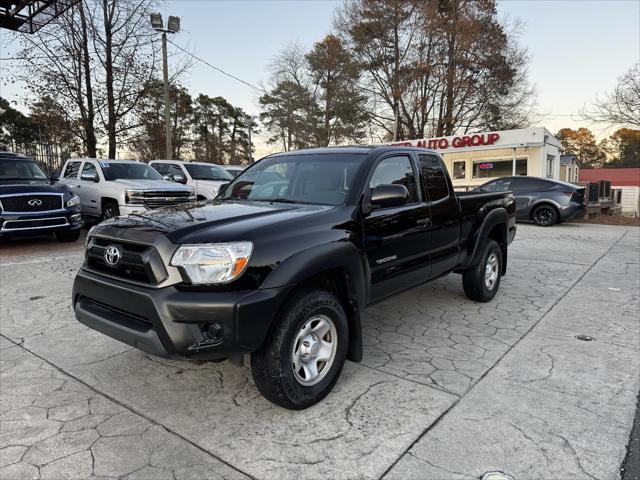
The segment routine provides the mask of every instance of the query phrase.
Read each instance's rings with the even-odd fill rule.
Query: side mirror
[[[97,173],[82,173],[81,176],[81,180],[90,181],[97,183],[99,182],[99,177]]]
[[[222,195],[226,190],[229,184],[230,183],[224,183],[220,185],[218,189],[218,194],[216,195]]]
[[[59,180],[59,174],[55,172],[50,175],[49,179],[52,184],[55,183],[57,183]]]
[[[186,184],[187,182],[186,178],[183,175],[179,174],[172,174],[170,177],[171,180],[177,183]]]
[[[384,185],[379,185],[372,189],[370,200],[369,202],[372,208],[385,208],[396,207],[404,205],[409,201],[409,193],[406,187],[402,185],[390,184],[382,184]]]

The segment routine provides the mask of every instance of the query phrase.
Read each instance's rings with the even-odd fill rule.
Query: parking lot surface
[[[194,364],[155,358],[84,327],[75,320],[70,305],[71,282],[82,261],[82,243],[62,245],[47,240],[0,244],[0,478],[301,478],[476,479],[485,472],[499,470],[518,478],[616,478],[626,452],[640,383],[640,228],[566,224],[548,228],[520,225],[509,255],[509,270],[494,301],[486,304],[473,303],[464,296],[460,276],[453,274],[368,308],[364,316],[365,352],[362,364],[348,362],[333,392],[318,405],[300,412],[288,411],[270,404],[255,390],[249,369],[222,363]]]

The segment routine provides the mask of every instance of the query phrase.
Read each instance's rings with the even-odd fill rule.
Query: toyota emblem
[[[27,202],[29,206],[33,207],[37,207],[42,205],[42,200],[35,198],[33,199],[32,199]]]
[[[104,255],[104,259],[108,266],[115,267],[119,263],[121,256],[121,251],[117,246],[113,245],[109,245],[106,249]]]

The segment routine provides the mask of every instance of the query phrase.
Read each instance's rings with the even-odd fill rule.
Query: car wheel
[[[493,240],[488,240],[480,260],[476,266],[463,272],[463,286],[465,294],[469,299],[480,302],[487,302],[493,299],[499,288],[502,270],[502,251],[498,243]]]
[[[102,218],[104,220],[115,217],[119,216],[120,214],[118,205],[114,202],[109,202],[104,204]]]
[[[251,367],[254,381],[259,391],[271,402],[288,409],[304,409],[320,401],[331,391],[341,372],[346,358],[348,345],[348,325],[346,315],[338,299],[330,292],[314,289],[304,289],[297,292],[289,299],[276,319],[272,330],[264,345],[251,355]]]
[[[534,222],[538,225],[547,227],[558,223],[558,215],[554,207],[547,205],[540,205],[534,209],[533,214],[533,218]]]
[[[74,242],[78,240],[81,234],[81,230],[79,229],[69,231],[64,231],[56,232],[55,235],[59,242]]]

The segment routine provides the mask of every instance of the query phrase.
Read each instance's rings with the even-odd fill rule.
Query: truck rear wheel
[[[464,291],[467,297],[472,300],[482,302],[487,302],[493,299],[498,290],[500,284],[502,269],[502,251],[498,243],[493,240],[488,240],[486,244],[480,260],[476,266],[463,272],[463,285]]]
[[[345,313],[339,301],[331,292],[315,289],[304,289],[297,292],[289,299],[276,320],[274,327],[262,348],[252,354],[251,359],[252,374],[258,390],[270,401],[285,408],[298,410],[306,408],[320,401],[331,391],[341,372],[346,358],[348,346],[348,325]]]

